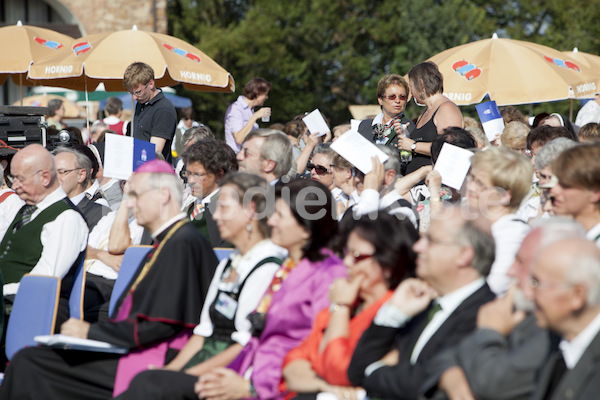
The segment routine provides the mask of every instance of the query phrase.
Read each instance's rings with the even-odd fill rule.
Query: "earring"
[[[247,223],[245,228],[248,234],[248,236],[250,236],[252,231],[252,227],[250,223]]]

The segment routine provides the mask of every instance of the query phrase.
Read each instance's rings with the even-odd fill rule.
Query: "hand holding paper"
[[[322,115],[318,109],[315,110],[303,118],[303,120],[311,134],[317,133],[321,136],[331,131],[328,126]]]
[[[351,163],[366,175],[373,169],[371,158],[375,155],[383,164],[389,157],[355,130],[350,130],[332,143],[331,148]]]
[[[444,143],[441,150],[438,158],[434,167],[434,170],[439,172],[442,178],[442,183],[459,191],[471,166],[470,159],[474,154],[470,151],[448,143]]]

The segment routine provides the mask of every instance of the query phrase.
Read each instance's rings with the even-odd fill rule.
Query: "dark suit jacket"
[[[430,339],[420,353],[414,365],[410,363],[411,353],[417,341],[427,322],[427,317],[430,307],[410,320],[405,326],[400,329],[378,326],[373,323],[363,334],[354,352],[348,371],[348,377],[353,386],[363,386],[371,398],[375,397],[389,399],[414,399],[418,398],[427,377],[425,366],[428,361],[438,354],[447,349],[458,344],[464,337],[476,328],[476,319],[478,310],[481,305],[494,299],[494,295],[486,283],[478,290],[462,302]],[[379,360],[393,348],[394,343],[399,351],[399,361],[397,365],[380,367],[365,378],[364,372],[369,365]]]
[[[91,231],[102,217],[111,212],[111,209],[101,204],[96,203],[93,199],[89,199],[86,197],[84,197],[77,206],[83,215],[85,219],[89,229]]]
[[[514,328],[507,337],[494,330],[479,328],[469,335],[457,346],[437,356],[429,362],[427,368],[428,382],[424,389],[428,394],[435,390],[440,377],[449,368],[458,364],[463,370],[473,393],[479,399],[492,399],[529,400],[536,386],[536,375],[540,368],[544,365],[551,348],[549,332],[537,326],[534,314],[530,314]],[[432,398],[439,400],[448,398],[442,391],[434,393]]]
[[[368,140],[371,142],[375,143],[375,138],[373,132],[372,123],[373,119],[366,119],[361,121],[358,128],[358,132]],[[389,146],[397,145],[398,139],[396,135],[391,141],[385,145]],[[402,116],[401,121],[402,123],[406,123],[411,122],[406,116]],[[408,131],[411,133],[414,128],[414,124],[411,123],[408,127]]]
[[[199,215],[191,222],[205,237],[210,243],[212,247],[232,247],[230,244],[221,238],[216,221],[212,218],[212,214],[211,210],[215,210],[216,208],[217,195],[214,195],[208,205],[204,210],[201,215]],[[187,211],[188,216],[191,216],[194,207],[193,203]]]
[[[573,369],[565,372],[550,398],[546,399],[545,394],[549,386],[553,368],[557,359],[561,355],[558,352],[553,355],[542,371],[538,385],[532,400],[590,400],[600,398],[600,333],[598,333]]]

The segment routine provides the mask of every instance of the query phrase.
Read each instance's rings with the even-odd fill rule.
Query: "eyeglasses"
[[[567,282],[543,282],[534,277],[531,277],[529,281],[529,286],[533,289],[539,290],[555,288],[556,287],[560,287],[567,288],[572,286],[573,285]]]
[[[361,253],[357,251],[351,252],[347,252],[349,251],[345,250],[344,255],[344,257],[349,256],[353,259],[353,263],[355,264],[367,259],[371,258],[376,254],[361,254]]]
[[[466,177],[467,181],[473,182],[478,189],[482,191],[486,190],[492,187],[493,186],[489,186],[484,183],[479,179],[474,176],[473,174],[469,173]]]
[[[188,179],[197,179],[202,180],[209,173],[195,173],[187,170],[182,174]]]
[[[403,94],[399,95],[394,94],[390,95],[382,95],[381,97],[383,98],[391,101],[395,101],[396,99],[397,98],[402,101],[406,101],[408,98],[408,96]]]
[[[325,166],[317,165],[311,163],[307,163],[307,170],[310,171],[313,169],[315,169],[316,173],[319,175],[330,174],[330,172]]]
[[[429,243],[431,244],[435,244],[453,246],[461,246],[459,243],[450,241],[445,241],[433,238],[429,233],[425,233],[420,237],[425,240]]]
[[[39,170],[27,177],[24,177],[10,174],[6,176],[11,184],[11,186],[14,182],[18,181],[21,183],[23,183],[29,179],[31,177],[43,171],[44,170]]]
[[[66,170],[62,169],[57,170],[58,174],[64,177],[65,176],[69,174],[71,172],[76,170],[80,170],[83,168],[73,168],[75,169],[70,169]]]
[[[144,87],[144,88],[138,91],[134,92],[128,92],[128,93],[137,97],[141,96],[141,94],[145,91],[148,86],[150,82],[149,80]]]

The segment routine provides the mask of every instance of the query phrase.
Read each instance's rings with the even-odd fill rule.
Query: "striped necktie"
[[[25,205],[22,209],[21,218],[16,224],[14,228],[16,230],[20,229],[23,226],[29,222],[33,214],[37,208],[37,206],[35,205]]]
[[[194,207],[190,216],[191,220],[193,220],[197,217],[196,216],[203,212],[204,208],[204,204],[200,203]]]

